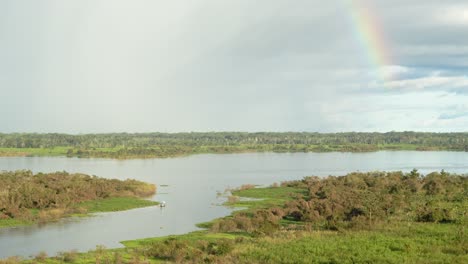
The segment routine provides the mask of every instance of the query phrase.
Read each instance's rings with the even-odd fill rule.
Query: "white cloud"
[[[458,6],[451,6],[446,8],[440,13],[436,15],[437,19],[442,22],[445,23],[452,25],[468,25],[468,5],[460,5]]]
[[[391,80],[399,77],[400,76],[410,73],[410,68],[404,66],[396,65],[387,65],[389,66],[384,66],[379,68],[378,71],[382,76],[385,80]]]
[[[466,31],[466,0],[375,0],[375,14],[382,23],[378,30],[387,37],[394,64],[378,68],[369,60],[368,47],[358,39],[356,25],[349,19],[352,11],[339,1],[299,0],[293,2],[286,0],[249,0],[227,1],[210,0],[152,1],[103,0],[63,1],[44,0],[38,5],[35,0],[0,1],[0,94],[6,103],[0,105],[0,120],[6,120],[0,131],[48,131],[71,132],[224,130],[302,130],[317,131],[372,130],[403,130],[421,127],[437,130],[428,119],[440,124],[439,117],[448,117],[459,112],[449,108],[466,102],[468,62],[468,35]],[[458,124],[449,123],[458,129],[467,123],[460,116]],[[386,86],[382,79],[391,80]],[[435,108],[432,104],[448,106]]]

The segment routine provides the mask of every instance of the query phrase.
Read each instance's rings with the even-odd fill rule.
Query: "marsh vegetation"
[[[232,191],[232,195],[256,199],[250,200],[232,199],[230,205],[245,208],[227,217],[201,224],[206,230],[179,236],[146,239],[124,242],[125,248],[108,250],[101,248],[85,253],[75,253],[74,258],[66,260],[63,255],[43,260],[47,263],[94,263],[98,262],[115,263],[163,263],[167,262],[184,263],[383,263],[466,263],[468,259],[468,244],[466,232],[468,200],[468,180],[466,176],[448,174],[444,171],[431,173],[424,176],[414,169],[411,173],[391,172],[351,173],[345,176],[324,178],[308,177],[298,181],[290,181],[264,188],[257,188],[247,185]]]
[[[0,175],[0,227],[8,227],[33,223],[53,221],[71,215],[98,212],[125,210],[140,207],[155,205],[155,202],[140,199],[155,194],[156,190],[155,185],[133,180],[106,179],[82,174],[71,174],[66,172],[46,173],[40,173],[34,174],[30,171],[2,171]]]

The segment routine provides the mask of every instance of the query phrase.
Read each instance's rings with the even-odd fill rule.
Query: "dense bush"
[[[71,209],[79,211],[83,208],[75,208],[72,206],[80,202],[113,197],[145,197],[154,194],[156,189],[155,185],[145,183],[134,180],[127,180],[123,181],[114,179],[107,179],[81,174],[70,174],[66,172],[47,173],[47,174],[42,173],[34,174],[30,171],[19,171],[9,172],[5,171],[0,173],[0,219],[5,219],[12,218],[29,220],[36,219],[43,221],[55,220],[63,216]]]
[[[300,181],[291,181],[282,183],[283,188],[297,188],[305,190],[302,195],[299,191],[291,195],[281,208],[275,207],[237,212],[231,217],[216,221],[211,227],[212,231],[270,234],[279,229],[282,220],[294,221],[301,226],[306,224],[315,228],[337,230],[343,228],[361,228],[370,227],[376,223],[394,221],[403,221],[434,222],[445,223],[466,220],[468,204],[468,181],[466,176],[452,175],[445,172],[434,172],[424,176],[414,170],[409,173],[389,172],[351,173],[345,176],[321,178],[317,177],[307,177]]]
[[[229,253],[233,250],[235,242],[231,239],[221,239],[214,241],[206,241],[202,240],[194,241],[186,241],[173,238],[169,238],[161,242],[157,242],[147,247],[144,253],[147,257],[155,258],[173,261],[177,263],[202,263],[206,262],[210,263],[215,262],[218,257],[223,256]]]
[[[389,172],[351,173],[345,176],[321,178],[317,177],[307,177],[302,180],[285,182],[280,187],[258,188],[249,188],[241,187],[231,191],[235,195],[252,198],[264,198],[247,202],[235,199],[229,203],[239,205],[246,205],[248,209],[235,212],[230,216],[212,222],[207,236],[217,237],[221,233],[237,238],[232,240],[219,238],[206,241],[191,239],[191,235],[155,241],[146,248],[146,257],[179,263],[404,263],[443,263],[451,260],[455,263],[466,263],[466,236],[465,231],[468,203],[467,192],[468,180],[466,176],[452,175],[443,171],[431,173],[425,176],[414,170],[409,173]]]
[[[362,221],[367,221],[370,225],[374,221],[388,220],[392,218],[420,221],[443,222],[455,221],[459,218],[454,209],[459,202],[461,206],[466,206],[466,194],[468,186],[467,176],[450,175],[444,172],[439,173],[435,172],[423,177],[415,169],[411,173],[393,172],[353,173],[340,177],[329,177],[322,180],[315,177],[306,178],[299,182],[291,182],[286,184],[308,188],[308,194],[304,197],[291,201],[285,205],[286,217],[297,221],[330,223],[335,222],[345,224],[358,218]]]

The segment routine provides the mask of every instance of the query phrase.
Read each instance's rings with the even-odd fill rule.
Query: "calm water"
[[[305,176],[315,175],[319,176],[338,175],[354,171],[395,170],[409,171],[414,168],[424,173],[445,169],[449,172],[463,174],[468,173],[468,152],[430,152],[396,151],[392,152],[358,153],[306,153],[284,154],[265,153],[214,155],[198,155],[180,158],[162,159],[128,160],[57,158],[36,157],[32,158],[0,158],[0,170],[28,169],[37,172],[52,172],[57,171],[80,172],[97,175],[102,177],[122,179],[131,178],[158,184],[158,194],[151,199],[166,202],[168,206],[162,209],[154,207],[132,210],[124,212],[97,214],[94,218],[68,219],[55,223],[7,229],[0,229],[0,258],[16,255],[27,257],[44,251],[51,255],[61,251],[75,249],[81,251],[93,250],[97,244],[109,247],[122,247],[119,241],[173,234],[180,234],[196,230],[195,224],[229,214],[229,209],[218,205],[223,202],[223,198],[217,196],[217,191],[223,191],[228,187],[235,187],[246,183],[263,185],[286,180],[299,179]]]

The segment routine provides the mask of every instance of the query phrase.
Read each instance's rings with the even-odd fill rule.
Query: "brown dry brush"
[[[17,219],[30,220],[38,219],[45,221],[57,219],[70,212],[70,210],[75,210],[79,213],[83,212],[84,208],[75,208],[73,205],[80,202],[107,198],[112,197],[145,197],[154,194],[157,186],[134,180],[122,180],[100,178],[83,174],[71,174],[66,172],[44,173],[33,174],[31,171],[4,171],[0,173],[0,219],[13,218]],[[32,210],[40,210],[36,216]]]
[[[174,238],[169,238],[162,242],[156,242],[148,246],[144,253],[145,257],[160,259],[158,260],[172,261],[176,263],[219,263],[223,257],[229,254],[234,248],[236,243],[241,243],[231,239],[219,239],[215,241],[207,241],[203,240],[193,241],[186,241]]]
[[[235,213],[232,217],[225,218],[214,223],[211,229],[217,232],[241,232],[267,234],[279,229],[281,219],[291,220],[302,226],[307,223],[307,229],[325,229],[338,230],[344,228],[351,228],[366,229],[383,222],[393,221],[446,222],[466,221],[466,210],[468,203],[468,178],[465,176],[449,174],[443,171],[439,172],[434,172],[424,176],[414,170],[409,173],[389,172],[351,173],[345,176],[321,178],[317,177],[307,177],[299,181],[282,182],[281,186],[299,188],[307,190],[306,195],[299,195],[284,204],[282,208],[274,208]],[[289,228],[297,228],[296,224]]]

